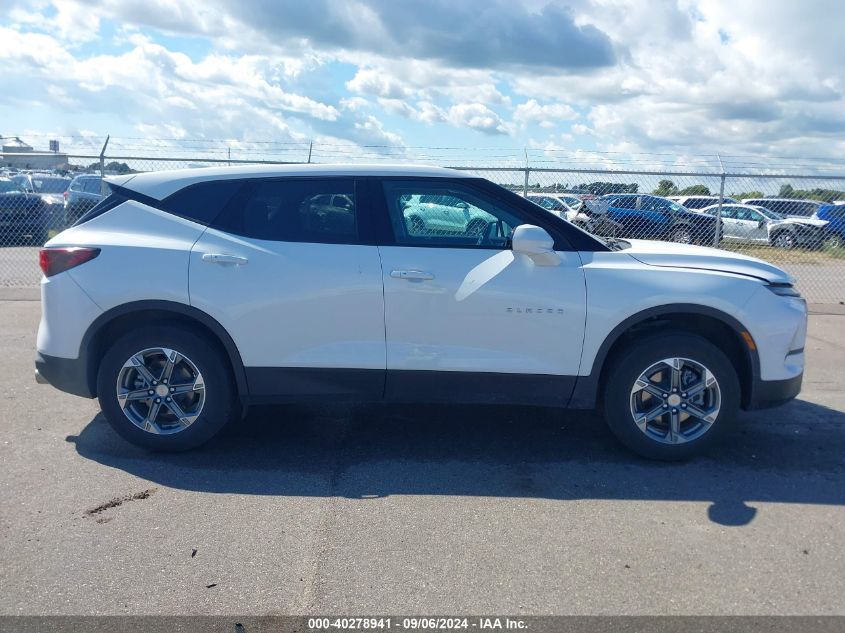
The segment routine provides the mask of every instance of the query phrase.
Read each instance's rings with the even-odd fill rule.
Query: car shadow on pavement
[[[597,415],[534,407],[401,405],[282,407],[254,409],[243,422],[231,426],[202,449],[180,454],[152,454],[131,446],[115,434],[99,413],[77,436],[68,436],[81,456],[161,485],[190,491],[268,495],[338,496],[362,499],[395,495],[452,495],[578,499],[696,501],[712,502],[707,515],[716,524],[739,526],[751,523],[756,513],[753,502],[771,502],[845,505],[845,413],[797,399],[782,408],[741,414],[739,427],[710,453],[687,463],[658,463],[637,458],[618,444]]]

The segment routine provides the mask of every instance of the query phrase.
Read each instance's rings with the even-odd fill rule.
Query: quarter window
[[[227,231],[263,240],[322,243],[359,243],[359,231],[353,179],[289,179],[270,181],[260,181],[251,185],[243,200],[238,195],[215,226]]]
[[[396,244],[415,246],[430,246],[503,249],[508,247],[513,228],[523,223],[515,210],[457,183],[437,183],[414,181],[386,181],[384,185],[386,200]]]

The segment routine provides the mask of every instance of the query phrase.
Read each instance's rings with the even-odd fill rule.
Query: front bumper
[[[35,366],[35,380],[40,384],[49,384],[58,389],[74,395],[90,398],[95,397],[92,381],[88,371],[87,362],[83,358],[70,359],[46,355],[39,352],[36,357]]]
[[[764,381],[765,380],[756,380],[753,389],[752,398],[746,409],[750,410],[763,409],[775,407],[785,404],[796,397],[800,392],[802,386],[803,376],[803,372],[789,379]]]

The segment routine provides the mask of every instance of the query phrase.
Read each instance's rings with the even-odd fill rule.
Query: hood
[[[626,248],[623,252],[645,264],[654,266],[684,268],[725,272],[756,278],[771,283],[794,283],[794,279],[783,270],[763,260],[719,249],[668,242],[630,239],[625,241],[631,244],[630,248]]]
[[[776,223],[787,223],[798,224],[817,227],[822,227],[826,226],[829,222],[825,220],[816,219],[812,218],[797,218],[789,217],[782,220],[776,221]]]
[[[35,194],[43,200],[47,204],[53,205],[64,204],[64,198],[63,194],[59,193],[38,193],[40,194]]]

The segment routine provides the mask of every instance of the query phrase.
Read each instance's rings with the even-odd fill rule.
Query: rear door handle
[[[418,270],[393,270],[390,274],[391,277],[396,279],[415,280],[430,280],[434,279],[434,275],[430,273]]]
[[[247,264],[249,260],[245,257],[227,254],[207,253],[202,254],[202,261],[212,263],[226,265],[234,265],[238,266]]]

